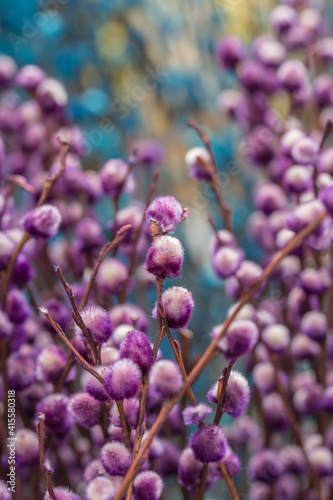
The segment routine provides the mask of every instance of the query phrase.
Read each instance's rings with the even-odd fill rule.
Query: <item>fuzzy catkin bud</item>
[[[217,250],[213,255],[212,260],[212,264],[214,271],[218,277],[222,279],[226,279],[235,274],[238,270],[240,266],[243,259],[243,252],[239,249],[227,247],[222,247]]]
[[[38,380],[45,382],[56,382],[59,378],[66,364],[67,360],[67,355],[63,349],[54,345],[51,345],[44,348],[40,353],[37,359],[36,368],[36,376]]]
[[[97,284],[101,291],[105,293],[116,294],[120,293],[123,289],[127,279],[128,274],[128,270],[126,265],[122,262],[113,258],[109,258],[104,260],[100,266],[97,276],[96,280]]]
[[[133,495],[135,500],[158,500],[162,494],[163,486],[163,482],[160,476],[156,472],[150,471],[146,471],[138,474],[134,481]]]
[[[97,424],[98,422],[101,410],[101,406],[99,402],[92,396],[86,392],[82,391],[76,393],[70,398],[69,407],[69,411],[75,421],[79,424],[86,428],[90,428]]]
[[[179,240],[170,236],[162,236],[154,240],[148,252],[148,253],[145,265],[145,269],[152,274],[163,279],[180,277],[180,274],[184,257],[184,250]]]
[[[230,374],[226,390],[223,406],[223,411],[233,417],[236,418],[243,414],[249,401],[250,395],[250,390],[248,382],[244,376],[239,372],[233,369]],[[218,402],[217,393],[219,384],[217,382],[210,390],[207,395],[209,402],[217,404]]]
[[[170,327],[175,329],[184,328],[188,325],[191,317],[194,305],[194,301],[191,292],[182,287],[172,287],[163,292],[161,302],[164,307],[167,321]],[[152,313],[153,317],[157,318],[157,308],[156,305]]]
[[[157,223],[160,227],[162,232],[165,233],[173,232],[178,224],[182,218],[182,214],[183,210],[180,204],[174,197],[170,196],[162,196],[155,199],[149,206],[146,212],[146,219],[148,223],[152,220]]]
[[[259,336],[258,328],[251,320],[235,320],[230,326],[224,336],[218,343],[218,347],[225,356],[228,362],[232,362],[236,361],[241,356],[252,349],[257,343]],[[215,336],[219,332],[214,331],[211,335]]]
[[[124,410],[128,426],[133,429],[136,429],[138,421],[139,409],[139,400],[134,398],[130,399],[124,399]],[[122,424],[120,416],[116,403],[111,410],[110,417],[112,424],[116,427],[122,427]]]
[[[130,359],[136,363],[140,368],[143,375],[146,375],[152,367],[154,360],[151,344],[147,336],[143,333],[137,330],[133,330],[128,332],[124,339],[121,343],[119,351],[120,357],[121,359],[125,358]]]
[[[226,455],[226,440],[221,428],[214,424],[212,424],[200,428],[190,437],[190,446],[192,449],[196,458],[202,462],[206,463],[219,461]]]
[[[182,385],[183,381],[180,370],[177,364],[170,360],[161,360],[156,362],[153,366],[151,370],[150,379],[150,384],[163,398],[167,398],[172,396],[178,392]]]
[[[100,174],[101,182],[103,189],[106,194],[110,196],[115,196],[119,195],[122,186],[126,178],[128,171],[128,166],[123,160],[119,159],[111,159],[105,163],[101,170]]]
[[[87,327],[94,341],[99,344],[102,344],[108,341],[111,336],[113,332],[113,326],[111,320],[107,311],[100,307],[95,305],[90,305],[85,307],[81,313],[83,321]],[[82,340],[86,340],[86,339],[81,329],[76,325],[74,331],[78,338]]]
[[[211,179],[211,169],[212,159],[210,154],[205,148],[201,147],[196,147],[191,149],[186,153],[185,158],[185,162],[190,171],[191,177],[200,181],[203,180],[207,180]]]
[[[38,438],[35,432],[29,429],[20,429],[16,434],[16,450],[15,448],[17,463],[20,467],[29,466],[33,465],[38,464],[39,458],[39,443]],[[1,493],[0,496],[1,499]]]
[[[180,484],[192,490],[195,490],[195,487],[200,483],[203,464],[202,462],[196,459],[192,448],[185,448],[182,453],[180,457],[178,469],[178,479]]]
[[[189,406],[183,410],[183,416],[185,425],[198,425],[198,426],[203,423],[205,419],[208,414],[212,413],[212,409],[207,405],[203,403],[200,403],[196,406]]]
[[[98,401],[102,402],[106,402],[109,398],[109,397],[102,383],[93,375],[86,371],[85,370],[82,380],[85,391]],[[106,366],[95,366],[95,370],[103,377],[106,370]]]
[[[82,500],[81,497],[80,497],[68,489],[63,487],[55,487],[54,489],[54,493],[57,499],[58,500]],[[51,498],[48,492],[47,491],[44,497],[44,500],[50,500]]]
[[[248,467],[248,475],[251,480],[255,480],[262,481],[266,483],[270,484],[274,483],[279,476],[283,473],[283,466],[280,460],[278,454],[274,451],[270,449],[264,449],[253,456],[250,461]]]
[[[58,209],[54,206],[45,204],[32,210],[26,214],[22,221],[24,229],[33,237],[39,239],[48,239],[55,235],[58,231],[59,227],[61,223],[61,215]]]
[[[12,495],[10,491],[8,489],[8,485],[4,481],[0,480],[0,496],[1,500],[12,500]]]
[[[103,446],[100,453],[100,458],[103,465],[108,474],[112,476],[125,476],[131,464],[131,455],[129,451],[123,443],[117,441],[113,441]]]
[[[124,358],[117,361],[106,370],[104,376],[104,386],[110,397],[116,401],[120,401],[134,397],[139,389],[142,373],[139,367],[136,363],[129,359]]]
[[[290,334],[288,329],[285,325],[281,324],[276,324],[274,325],[270,325],[265,328],[262,332],[261,338],[263,342],[266,346],[270,352],[276,353],[280,353],[284,352],[289,344],[290,340]]]
[[[86,490],[86,500],[112,500],[116,492],[116,488],[114,482],[110,479],[106,477],[97,477],[91,481],[88,486]]]

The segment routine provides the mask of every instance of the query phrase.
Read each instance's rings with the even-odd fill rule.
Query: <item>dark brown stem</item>
[[[106,257],[108,253],[118,246],[120,242],[124,239],[126,233],[131,227],[131,225],[125,225],[118,230],[112,242],[106,243],[102,249],[94,266],[91,272],[90,277],[88,282],[82,299],[80,305],[80,311],[86,306],[97,275],[100,266],[103,261]]]
[[[44,425],[45,415],[39,412],[38,419],[38,423],[36,429],[39,442],[40,467],[44,477],[48,493],[49,493],[50,499],[57,500],[53,489],[52,482],[52,476],[53,470],[45,466],[44,438]]]
[[[231,220],[232,212],[230,207],[226,205],[222,193],[219,181],[218,174],[218,169],[216,159],[212,150],[211,142],[208,136],[198,125],[194,120],[187,120],[187,124],[196,131],[206,149],[210,155],[212,162],[212,167],[210,170],[211,175],[211,179],[210,184],[211,184],[216,196],[220,211],[226,229],[230,232],[232,232],[232,225]]]
[[[226,483],[231,496],[232,500],[239,500],[239,498],[235,485],[233,478],[230,477],[223,462],[221,461],[219,465],[219,467]]]
[[[121,500],[131,482],[139,469],[140,465],[143,461],[146,452],[149,448],[154,438],[158,433],[162,427],[172,409],[181,399],[187,391],[188,387],[192,385],[202,372],[209,362],[216,349],[218,343],[226,333],[229,327],[242,309],[253,298],[267,278],[269,278],[281,261],[308,236],[320,225],[326,216],[326,214],[322,214],[291,239],[283,249],[276,253],[274,257],[264,270],[261,276],[253,285],[242,297],[232,312],[224,322],[218,334],[211,342],[208,347],[192,370],[189,374],[183,386],[174,397],[165,402],[147,437],[141,447],[140,451],[131,466],[113,500]]]
[[[208,464],[203,464],[202,470],[201,473],[201,479],[200,484],[198,489],[197,500],[204,500],[205,495],[206,485],[208,474]]]
[[[218,426],[220,422],[223,414],[223,406],[225,398],[228,383],[233,364],[234,363],[229,363],[224,371],[224,372],[220,378],[218,384],[218,402],[216,411],[214,419],[214,424]]]
[[[79,353],[71,343],[61,328],[52,318],[49,313],[47,309],[43,307],[39,307],[40,310],[48,320],[54,329],[61,339],[71,350],[73,352],[75,361],[83,368],[94,376],[100,382],[104,385],[104,379]]]
[[[72,306],[74,314],[73,318],[77,325],[81,330],[90,346],[93,354],[94,360],[94,364],[96,364],[100,361],[99,359],[97,347],[88,329],[83,320],[82,316],[78,307],[75,300],[74,294],[70,286],[66,281],[59,266],[56,266],[55,269],[61,281],[65,291]]]
[[[131,450],[131,445],[130,440],[131,430],[129,426],[128,425],[126,418],[123,401],[116,401],[121,421],[122,427],[125,443],[128,449]]]

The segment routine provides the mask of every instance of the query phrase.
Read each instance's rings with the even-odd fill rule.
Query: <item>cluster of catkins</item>
[[[222,324],[211,329],[222,365],[215,384],[208,390],[206,402],[196,403],[192,392],[178,399],[187,377],[180,351],[171,331],[187,328],[195,304],[191,293],[181,286],[165,286],[164,280],[180,278],[184,256],[183,244],[171,234],[189,214],[173,196],[153,197],[154,179],[145,204],[134,198],[138,173],[149,176],[161,163],[161,146],[151,141],[137,143],[128,161],[112,158],[98,171],[83,170],[81,161],[85,154],[83,135],[66,118],[67,95],[61,83],[45,75],[39,67],[26,66],[19,70],[11,58],[0,56],[0,162],[1,166],[0,223],[1,312],[0,317],[2,418],[0,499],[119,500],[118,492],[164,407],[163,424],[140,462],[127,489],[126,500],[158,500],[163,497],[164,478],[176,477],[185,500],[203,499],[206,491],[219,481],[225,481],[232,499],[240,498],[237,492],[250,500],[330,500],[333,488],[333,362],[332,268],[333,148],[329,146],[333,108],[333,78],[328,74],[333,60],[333,38],[328,37],[325,15],[301,0],[294,0],[275,7],[270,16],[271,34],[256,37],[247,49],[238,38],[226,37],[217,44],[217,59],[239,86],[222,92],[218,102],[219,111],[237,122],[245,137],[239,151],[239,161],[252,167],[258,182],[254,197],[255,211],[248,220],[248,234],[262,249],[262,266],[247,259],[231,229],[216,229],[210,245],[212,269],[225,283],[226,297],[244,304],[222,336]],[[192,148],[184,158],[192,177],[211,184],[216,193],[226,228],[227,224],[214,159],[209,147]],[[15,437],[16,490],[9,489],[7,437],[8,394],[15,392],[16,408]],[[156,306],[147,314],[142,307],[129,301],[141,296],[156,283]],[[113,207],[113,221],[104,228],[99,219],[101,204],[109,197]],[[163,343],[171,341],[176,359],[163,357]],[[235,419],[233,425],[219,424],[224,413]],[[132,201],[123,209],[124,193],[132,193]],[[284,103],[284,117],[277,106]],[[156,319],[153,331],[149,315]],[[251,396],[249,415],[244,415]],[[236,313],[233,305],[227,317]]]

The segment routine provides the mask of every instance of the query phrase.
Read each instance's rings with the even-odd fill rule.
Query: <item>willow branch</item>
[[[241,310],[255,295],[266,280],[272,274],[283,258],[289,254],[296,247],[323,222],[326,214],[322,214],[291,239],[283,249],[279,251],[264,270],[262,274],[249,290],[243,296],[237,304],[230,316],[224,321],[218,334],[212,341],[198,362],[189,374],[185,382],[182,387],[174,397],[165,402],[138,454],[125,477],[123,482],[113,500],[121,500],[131,482],[139,469],[140,465],[144,460],[145,453],[149,448],[154,438],[161,429],[172,409],[184,395],[190,387],[200,375],[209,362],[211,357],[215,352],[217,345]]]

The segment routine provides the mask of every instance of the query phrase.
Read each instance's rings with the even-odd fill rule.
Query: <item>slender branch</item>
[[[81,301],[79,309],[82,310],[86,306],[97,275],[100,266],[107,255],[110,252],[119,245],[119,243],[123,240],[125,236],[127,231],[132,227],[129,223],[128,225],[122,226],[117,232],[112,242],[106,243],[102,249],[94,266],[91,272],[89,280],[85,289],[83,297]]]
[[[233,478],[229,475],[225,466],[222,461],[219,464],[219,466],[220,470],[226,482],[228,488],[231,495],[232,500],[239,500],[239,498],[235,485]]]
[[[21,188],[31,195],[35,195],[36,193],[36,189],[28,182],[26,178],[20,175],[8,175],[5,181],[11,183]]]
[[[208,465],[209,464],[205,463],[202,468],[201,475],[201,479],[200,484],[198,488],[197,500],[204,500],[205,495],[206,485],[208,474]]]
[[[223,408],[227,387],[230,375],[232,369],[233,363],[229,363],[225,369],[224,370],[222,375],[219,380],[218,387],[218,402],[216,411],[214,419],[214,424],[218,426],[220,422],[223,414],[224,413]]]
[[[48,320],[56,332],[65,344],[70,348],[74,355],[75,361],[83,368],[94,376],[100,382],[104,385],[104,378],[82,357],[69,340],[59,325],[53,320],[48,311],[45,307],[39,307],[40,310]]]
[[[327,214],[322,214],[291,239],[283,249],[279,251],[264,270],[261,276],[253,285],[249,291],[245,293],[236,306],[233,311],[224,322],[218,334],[212,341],[198,362],[189,374],[183,386],[174,397],[165,402],[147,437],[141,447],[140,451],[131,466],[113,500],[121,500],[131,482],[139,469],[140,465],[143,461],[145,452],[149,449],[152,441],[162,427],[172,409],[184,395],[187,391],[188,387],[192,385],[202,372],[209,362],[211,357],[215,352],[217,345],[241,310],[254,296],[260,288],[261,284],[272,274],[283,258],[299,245],[299,243],[312,233],[322,222]]]
[[[53,469],[45,465],[44,439],[44,427],[45,415],[39,412],[38,419],[38,423],[36,427],[37,434],[39,441],[39,445],[40,467],[44,477],[48,493],[49,493],[50,499],[57,500],[53,488],[52,481],[52,477]]]
[[[200,138],[206,149],[210,155],[212,162],[212,167],[214,167],[210,169],[211,178],[210,182],[215,193],[221,214],[225,226],[228,231],[232,232],[232,228],[231,217],[232,213],[231,209],[225,202],[222,193],[219,181],[218,174],[218,169],[216,159],[211,146],[211,142],[208,136],[198,125],[194,120],[187,120],[187,125],[194,129],[197,133]]]
[[[125,413],[123,401],[117,401],[116,403],[117,405],[121,421],[122,427],[125,443],[128,449],[131,450],[131,445],[130,440],[131,430],[127,422]]]
[[[72,306],[74,314],[73,318],[77,325],[82,331],[90,346],[93,354],[94,360],[94,364],[98,364],[99,358],[97,347],[88,329],[83,320],[82,316],[78,307],[75,300],[74,294],[69,284],[67,283],[59,266],[56,266],[55,269],[61,281],[65,291]]]

